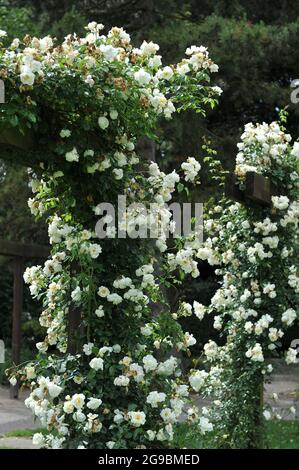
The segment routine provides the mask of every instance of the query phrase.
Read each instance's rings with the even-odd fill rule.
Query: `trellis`
[[[271,197],[277,193],[270,179],[260,174],[253,172],[247,172],[245,179],[245,187],[242,191],[236,182],[238,181],[236,176],[233,172],[228,174],[225,182],[225,196],[243,204],[248,204],[249,202],[253,202],[262,207],[271,207]],[[259,388],[259,398],[256,404],[256,429],[254,432],[253,442],[259,444],[259,435],[258,430],[261,423],[264,404],[264,382],[262,381]]]
[[[23,277],[25,261],[31,259],[40,259],[47,258],[50,254],[50,246],[21,244],[9,241],[0,240],[0,255],[12,257],[13,275],[14,279],[13,286],[12,334],[12,360],[15,365],[20,364],[21,334],[21,320],[23,301]],[[33,156],[28,158],[28,156],[34,148],[34,139],[31,132],[21,133],[17,128],[14,132],[6,130],[0,132],[0,152],[1,158],[8,161],[17,158],[18,163],[34,166],[36,163]],[[81,315],[80,309],[71,304],[68,314],[67,342],[68,346],[68,352],[75,354],[78,350],[78,333],[80,333]],[[155,161],[155,149],[153,143],[146,139],[139,143],[138,150],[145,158],[151,161]],[[10,385],[10,398],[18,398],[18,384],[14,386]]]

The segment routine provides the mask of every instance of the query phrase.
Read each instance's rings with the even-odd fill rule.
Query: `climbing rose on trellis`
[[[245,204],[223,200],[219,206],[214,207],[204,225],[206,240],[196,256],[214,266],[221,265],[215,272],[221,277],[220,286],[207,307],[197,304],[194,311],[200,311],[202,319],[205,313],[217,314],[214,319],[214,328],[220,331],[226,345],[220,346],[210,340],[204,347],[204,355],[210,370],[194,370],[190,378],[190,384],[194,389],[214,398],[213,404],[206,412],[206,416],[214,426],[213,445],[217,447],[231,447],[244,448],[261,446],[263,412],[261,398],[264,380],[272,373],[271,358],[276,355],[286,330],[298,320],[298,305],[299,283],[297,258],[299,205],[298,201],[299,183],[298,167],[299,143],[290,144],[291,138],[277,122],[269,124],[247,124],[238,148],[235,171],[239,188],[244,188],[246,173],[250,171],[269,177],[276,193],[272,198],[272,207],[264,207],[249,201]],[[290,347],[285,356],[287,364],[296,362],[296,350]],[[271,417],[270,411],[265,410],[264,416]]]
[[[20,379],[31,387],[32,393],[25,403],[49,430],[48,436],[35,435],[34,442],[45,447],[112,448],[159,447],[169,446],[173,436],[173,424],[177,422],[189,392],[182,379],[178,359],[170,352],[174,349],[187,350],[195,341],[192,335],[183,332],[171,313],[159,286],[165,281],[162,272],[158,284],[155,273],[157,251],[150,240],[116,239],[112,230],[109,239],[98,241],[94,232],[100,202],[110,202],[116,206],[118,194],[125,194],[131,202],[154,203],[161,209],[160,224],[163,230],[171,225],[171,215],[164,207],[164,203],[170,200],[180,179],[178,173],[163,174],[156,163],[141,162],[136,152],[137,139],[145,137],[154,138],[159,117],[170,119],[175,111],[193,109],[204,115],[204,105],[214,106],[221,89],[209,85],[210,73],[218,71],[206,48],[193,46],[187,49],[185,58],[176,65],[163,67],[157,44],[144,41],[139,48],[132,48],[128,34],[121,28],[112,28],[107,35],[102,34],[103,25],[89,23],[86,38],[70,35],[57,47],[49,36],[42,39],[25,37],[23,43],[16,38],[7,50],[1,49],[0,66],[5,79],[7,102],[1,112],[1,132],[8,142],[13,129],[19,148],[11,156],[31,166],[31,184],[34,196],[29,202],[32,214],[48,218],[52,257],[44,265],[28,268],[24,276],[33,296],[43,302],[44,309],[39,322],[48,331],[44,341],[36,345],[40,353],[36,361],[12,372],[12,380]],[[176,266],[196,277],[199,272],[193,254],[198,247],[196,238],[190,237],[177,259],[171,259],[171,269]],[[68,316],[73,307],[82,318],[76,334],[77,351],[70,351],[68,340]],[[186,180],[196,182],[200,165],[193,159],[189,159],[183,169]],[[162,254],[167,250],[166,233],[162,230],[155,244]],[[160,302],[160,312],[153,318],[153,304]],[[12,154],[9,146],[6,157]]]

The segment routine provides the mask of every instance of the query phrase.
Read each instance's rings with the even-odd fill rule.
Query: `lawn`
[[[265,448],[274,449],[299,449],[299,420],[295,421],[274,421],[266,423],[266,434],[265,441],[266,443]],[[206,448],[210,448],[208,436],[201,436],[198,432],[197,427],[184,424],[179,425],[175,434],[173,445],[174,448],[191,448],[195,449]]]

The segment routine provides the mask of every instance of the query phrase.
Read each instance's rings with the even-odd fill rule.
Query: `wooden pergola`
[[[50,253],[50,247],[48,246],[28,244],[24,244],[8,241],[0,240],[0,255],[2,255],[12,259],[13,279],[13,299],[12,322],[12,360],[14,364],[18,365],[20,362],[21,336],[21,320],[23,305],[23,277],[25,266],[25,262],[30,259],[43,259],[48,257]],[[18,398],[18,385],[10,387],[10,398]]]

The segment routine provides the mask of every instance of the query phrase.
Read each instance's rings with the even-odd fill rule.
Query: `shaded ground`
[[[282,414],[284,419],[294,419],[294,416],[286,411],[291,407],[295,407],[296,413],[295,418],[299,420],[299,364],[290,366],[286,366],[279,361],[276,361],[273,378],[271,383],[265,385],[265,392],[264,396],[265,402],[270,404],[279,414]],[[274,392],[278,395],[278,400],[275,402],[272,398]]]
[[[0,449],[6,449],[4,448],[13,449],[35,449],[38,447],[32,444],[32,440],[31,438],[27,438],[7,437],[3,437],[5,438],[0,438]]]
[[[0,434],[18,429],[30,429],[39,427],[38,422],[34,422],[32,414],[30,410],[25,407],[24,402],[25,399],[28,395],[28,393],[21,392],[18,400],[9,398],[9,389],[0,385]]]

